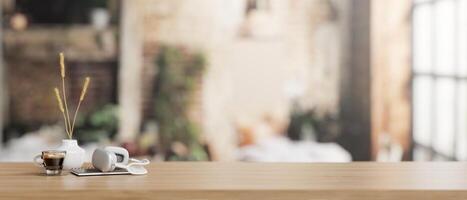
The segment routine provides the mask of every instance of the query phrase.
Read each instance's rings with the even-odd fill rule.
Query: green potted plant
[[[161,46],[156,59],[157,74],[155,78],[154,88],[155,102],[155,119],[159,126],[159,132],[160,146],[166,157],[165,160],[204,160],[208,159],[206,150],[199,138],[200,130],[199,125],[194,122],[188,115],[191,103],[193,101],[194,93],[201,82],[201,79],[204,72],[206,63],[205,58],[201,53],[195,52],[190,52],[186,49],[167,46]],[[181,156],[173,146],[183,146],[187,149]]]

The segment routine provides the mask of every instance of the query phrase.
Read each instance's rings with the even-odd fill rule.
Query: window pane
[[[457,145],[457,150],[456,154],[458,158],[462,160],[466,160],[467,158],[467,81],[462,81],[459,83],[458,90],[458,98],[459,96],[458,103],[457,111],[458,119],[457,123],[458,131],[458,137],[456,140],[458,147]]]
[[[431,21],[431,17],[432,11],[428,3],[423,5],[419,5],[414,11],[413,16],[413,50],[414,48],[413,54],[414,70],[417,72],[429,72],[431,68],[431,59],[432,61],[431,54],[431,46],[433,42],[431,32],[432,34]]]
[[[458,40],[457,44],[458,48],[458,53],[459,75],[466,76],[467,76],[467,1],[463,0],[464,1],[458,1],[457,11],[458,15],[458,23],[456,26],[458,30]]]
[[[434,12],[435,20],[435,51],[435,72],[442,74],[455,74],[454,57],[455,44],[454,40],[455,32],[455,11],[455,5],[454,1],[450,0],[444,0],[440,1],[436,1],[435,5],[435,14]]]
[[[433,102],[432,99],[432,91],[433,83],[431,78],[427,77],[415,77],[413,84],[413,111],[414,111],[413,115],[414,119],[413,118],[414,125],[413,129],[414,133],[414,138],[415,142],[425,145],[430,145],[431,121],[431,111],[430,109]]]
[[[434,136],[434,145],[435,150],[447,155],[453,155],[454,129],[454,104],[455,81],[451,79],[447,78],[443,78],[438,80],[435,84],[436,94],[435,98],[436,106],[436,114],[435,118],[436,128]]]

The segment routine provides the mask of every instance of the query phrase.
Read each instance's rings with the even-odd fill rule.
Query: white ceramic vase
[[[63,169],[68,170],[72,168],[77,168],[81,167],[84,162],[85,152],[85,150],[78,146],[77,140],[64,139],[63,141],[62,139],[62,144],[56,149],[59,150],[66,151],[66,153],[63,165]]]

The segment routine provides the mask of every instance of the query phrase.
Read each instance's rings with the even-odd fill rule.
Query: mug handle
[[[39,167],[43,167],[43,161],[39,162],[38,163],[38,159],[41,159],[42,161],[42,155],[38,155],[34,157],[33,161],[34,165],[38,166]]]

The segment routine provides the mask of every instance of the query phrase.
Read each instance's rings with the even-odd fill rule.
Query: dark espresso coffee
[[[64,155],[57,154],[59,155],[53,154],[45,154],[47,155],[43,155],[43,161],[44,167],[49,170],[57,170],[62,169],[64,159]]]
[[[45,169],[46,175],[60,175],[62,170],[65,157],[67,151],[63,151],[51,150],[49,151],[43,151],[41,155],[36,156],[34,159],[34,163],[38,166],[44,167]],[[40,158],[43,161],[39,161]]]

